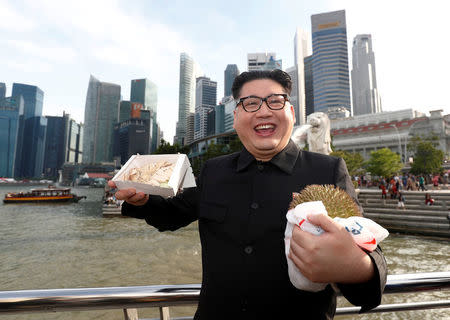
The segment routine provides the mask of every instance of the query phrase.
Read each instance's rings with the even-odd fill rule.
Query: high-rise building
[[[128,120],[131,118],[131,103],[132,102],[128,101],[121,100],[119,103],[119,110],[118,123]]]
[[[211,80],[207,77],[198,77],[196,83],[196,103],[194,123],[194,140],[200,139],[206,137],[208,129],[207,126],[208,121],[207,120],[208,113],[215,108],[217,100],[217,82]]]
[[[308,38],[309,38],[309,34],[305,31],[298,27],[294,38],[294,64],[297,75],[296,77],[297,83],[295,91],[292,95],[297,97],[297,103],[294,107],[296,116],[296,123],[300,125],[306,123],[306,114],[305,91],[305,81],[304,62],[304,58],[310,54]]]
[[[306,116],[311,115],[309,114],[314,113],[314,102],[313,81],[313,62],[312,55],[311,55],[304,58],[304,68],[305,90],[305,96]]]
[[[149,109],[156,113],[157,107],[157,86],[153,82],[148,79],[144,78],[145,79],[136,79],[131,81],[131,85],[130,100],[132,102],[138,102],[144,105],[144,109]]]
[[[6,87],[5,83],[0,82],[0,99],[2,99],[6,97]]]
[[[21,154],[21,150],[17,150],[18,145],[20,148],[19,139],[20,127],[23,127],[23,121],[24,103],[23,98],[21,96],[17,97],[0,98],[0,147],[0,177],[15,177],[15,161],[17,153]]]
[[[120,86],[112,83],[101,82],[91,75],[90,77],[86,100],[84,120],[83,155],[83,163],[88,163],[113,162],[113,136],[114,124],[117,123],[119,102],[120,98]]]
[[[159,144],[157,140],[158,133],[157,112],[157,86],[153,82],[148,79],[137,79],[131,81],[131,87],[130,102],[137,102],[142,104],[145,110],[151,110],[151,117],[152,131],[149,132],[150,136],[149,153],[155,152]]]
[[[345,10],[331,12],[311,15],[312,29],[313,63],[313,81],[314,103],[314,112],[318,111],[327,113],[329,108],[344,107],[351,113],[351,105],[349,81],[347,39]]]
[[[65,161],[67,150],[69,122],[70,119],[68,114],[63,113],[63,117],[55,116],[46,116],[47,120],[47,127],[45,144],[44,163],[44,167],[43,172],[45,177],[58,177],[58,170],[60,170]]]
[[[211,106],[215,106],[217,101],[217,81],[212,81],[207,77],[198,77],[196,80],[196,106],[205,105]]]
[[[263,70],[283,69],[282,68],[282,60],[276,60],[276,54],[272,52],[268,53],[248,53],[247,56],[248,67],[248,71]]]
[[[37,117],[42,116],[43,106],[44,93],[41,89],[36,86],[18,83],[13,83],[12,93],[12,97],[22,96],[24,100],[24,116],[25,120],[32,117]]]
[[[240,72],[236,64],[228,64],[224,72],[224,96],[231,96],[232,94],[232,87],[234,80],[240,73]]]
[[[22,149],[21,166],[17,166],[21,169],[17,176],[21,177],[36,178],[41,177],[43,173],[44,163],[45,147],[47,124],[47,118],[42,116],[38,116],[34,117],[30,117],[25,120],[25,124],[22,139],[23,144]]]
[[[149,125],[150,119],[134,118],[134,117],[114,125],[114,156],[120,157],[120,162],[123,166],[132,155],[139,153],[140,154],[144,154],[148,153],[149,145]]]
[[[72,119],[69,119],[67,134],[66,153],[64,162],[75,163],[81,163],[83,150],[82,148],[83,136],[83,124],[79,123]]]
[[[290,97],[290,102],[294,108],[296,120],[296,122],[294,123],[298,124],[299,122],[299,118],[298,120],[299,114],[298,93],[298,78],[297,67],[293,66],[286,69],[286,73],[288,73],[291,78],[292,82],[292,85]]]
[[[195,114],[194,112],[190,112],[187,118],[187,125],[186,127],[187,129],[185,137],[185,144],[187,145],[191,144],[194,140],[194,136],[195,120]]]
[[[377,87],[375,62],[374,53],[372,49],[372,39],[370,34],[356,35],[353,41],[352,54],[352,68],[351,75],[352,81],[353,115],[361,115],[382,112],[381,103],[381,99]]]
[[[196,78],[201,72],[200,68],[190,56],[186,53],[180,53],[180,68],[179,91],[179,100],[178,119],[176,129],[176,135],[174,138],[174,143],[177,143],[183,146],[187,144],[186,137],[188,129],[188,117],[190,113],[195,113]]]
[[[13,83],[12,93],[12,97],[16,98],[20,96],[24,99],[24,126],[19,132],[18,145],[16,153],[15,172],[15,177],[40,177],[43,172],[43,168],[45,149],[45,144],[47,124],[47,119],[42,116],[44,92],[36,86],[18,83]],[[21,150],[19,155],[19,150]]]

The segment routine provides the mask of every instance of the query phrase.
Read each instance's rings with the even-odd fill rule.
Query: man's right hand
[[[138,192],[133,188],[129,188],[127,189],[118,190],[115,194],[115,197],[119,200],[123,200],[132,205],[137,206],[141,206],[145,204],[148,200],[149,198],[150,197],[142,192]],[[108,181],[108,184],[111,189],[113,189],[117,188],[116,184],[112,181]]]

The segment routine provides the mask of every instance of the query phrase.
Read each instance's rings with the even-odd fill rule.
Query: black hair
[[[264,70],[250,71],[244,72],[237,76],[234,81],[232,87],[232,93],[234,99],[238,99],[240,95],[240,92],[244,84],[251,81],[261,79],[269,79],[274,81],[280,84],[284,89],[289,96],[291,94],[292,86],[292,80],[288,73],[278,69],[272,70]]]

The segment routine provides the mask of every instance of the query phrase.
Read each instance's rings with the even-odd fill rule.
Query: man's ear
[[[294,107],[291,103],[290,106],[293,117],[293,122],[295,125],[296,121],[295,112]]]

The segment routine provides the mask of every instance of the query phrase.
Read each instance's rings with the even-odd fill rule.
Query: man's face
[[[288,143],[292,133],[295,117],[293,106],[287,101],[283,109],[279,110],[270,110],[265,101],[260,108],[257,112],[246,112],[241,104],[234,110],[234,127],[241,141],[245,147],[257,160],[268,161],[283,149]],[[272,94],[281,94],[286,93],[280,84],[270,79],[259,79],[245,83],[241,89],[240,98],[253,95],[264,98]]]

